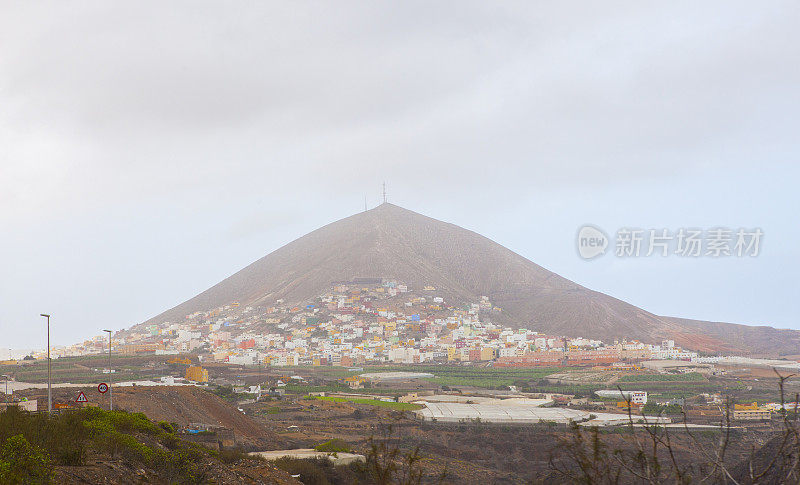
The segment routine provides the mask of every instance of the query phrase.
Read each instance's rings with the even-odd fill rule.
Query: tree
[[[413,448],[404,454],[399,447],[393,444],[395,432],[395,427],[391,423],[379,425],[380,438],[370,437],[369,442],[370,448],[367,453],[366,460],[366,470],[374,482],[379,485],[388,485],[392,484],[405,485],[417,485],[421,483],[424,475],[422,464],[423,457],[418,446]],[[445,469],[438,478],[438,482],[443,482],[446,478],[447,473]]]

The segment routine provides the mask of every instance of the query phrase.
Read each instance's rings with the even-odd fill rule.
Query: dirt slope
[[[193,423],[206,424],[225,427],[234,430],[237,443],[257,450],[281,449],[292,443],[265,426],[263,422],[245,415],[237,410],[236,404],[230,403],[210,392],[196,386],[157,386],[151,387],[138,386],[134,387],[115,387],[113,391],[114,409],[143,413],[152,421],[165,421],[183,426]],[[79,391],[83,391],[90,404],[108,408],[108,395],[100,395],[95,386],[82,388],[53,388],[53,403],[74,403]],[[39,399],[40,409],[46,409],[46,389],[32,389],[19,393],[31,399]]]
[[[142,412],[152,420],[158,421],[162,420],[183,425],[198,423],[222,426],[234,430],[237,440],[260,449],[269,449],[280,448],[283,443],[281,439],[262,424],[238,411],[235,404],[229,403],[208,391],[192,386],[183,386],[165,387],[119,387],[115,389],[114,400],[115,408],[131,411]]]

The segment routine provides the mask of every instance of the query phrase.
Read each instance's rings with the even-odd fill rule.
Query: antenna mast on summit
[[[384,204],[387,202],[386,191],[386,184],[387,183],[383,182],[383,202]]]

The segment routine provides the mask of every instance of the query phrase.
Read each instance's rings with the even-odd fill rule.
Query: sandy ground
[[[271,461],[286,457],[300,459],[304,459],[321,458],[330,460],[335,465],[346,465],[357,462],[365,462],[366,460],[364,455],[343,452],[331,453],[321,452],[308,448],[300,448],[302,449],[280,450],[256,452],[249,453],[252,455],[257,455],[262,457],[269,461]]]
[[[178,383],[167,384],[159,381],[142,380],[138,381],[110,382],[115,387],[131,387],[135,386],[148,387],[171,386],[197,386],[196,384]],[[13,381],[8,381],[8,394],[30,389],[47,389],[47,383],[32,383]],[[90,386],[84,383],[52,383],[51,388],[85,388]],[[6,393],[6,386],[4,381],[0,381],[0,393]]]

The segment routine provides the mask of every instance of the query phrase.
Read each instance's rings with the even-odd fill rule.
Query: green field
[[[440,386],[453,387],[472,387],[490,389],[498,389],[513,385],[529,389],[534,392],[551,392],[571,394],[585,394],[607,387],[603,383],[559,384],[539,384],[540,379],[554,373],[567,373],[582,368],[570,367],[498,368],[455,365],[382,365],[380,366],[365,366],[363,373],[390,372],[394,371],[425,372],[435,376],[423,379]],[[623,376],[617,384],[624,389],[631,389],[677,391],[684,389],[696,392],[712,391],[718,388],[699,373],[675,374],[639,374]],[[337,379],[358,373],[349,372],[341,368],[310,367],[292,368],[307,373],[310,369],[314,375],[330,379]],[[322,386],[289,385],[287,391],[300,393],[337,391],[348,392],[346,387],[333,384]],[[403,389],[386,390],[373,388],[369,391],[384,394],[396,394]]]
[[[572,370],[572,368],[552,368],[548,367],[536,368],[507,368],[479,367],[452,365],[426,366],[422,364],[412,366],[381,366],[365,368],[365,372],[380,372],[403,371],[432,373],[434,377],[424,379],[437,385],[451,387],[468,386],[484,388],[498,388],[513,385],[524,385],[531,381],[537,381],[552,373]]]
[[[153,356],[142,356],[112,355],[111,366],[117,371],[111,376],[93,370],[108,367],[108,356],[100,354],[86,356],[58,358],[51,361],[52,382],[95,383],[110,379],[116,381],[138,380],[152,378],[164,374],[161,372],[144,368],[144,364],[152,360]],[[47,364],[45,358],[34,361],[19,361],[15,364],[0,365],[0,373],[12,375],[15,380],[23,382],[42,383],[47,381]]]
[[[399,371],[429,373],[435,377],[423,379],[441,386],[456,387],[467,386],[491,389],[514,385],[526,385],[531,381],[537,381],[546,376],[556,372],[567,372],[573,369],[569,367],[516,368],[477,367],[456,365],[381,365],[377,366],[363,366],[364,371],[352,372],[340,367],[281,367],[288,373],[312,374],[316,376],[328,379],[339,379],[362,373],[395,372]],[[340,391],[347,392],[346,388],[335,386],[302,386],[287,386],[287,392],[301,392]],[[385,393],[396,393],[401,389],[396,389]],[[378,391],[372,388],[369,392]]]
[[[323,400],[337,402],[352,402],[352,403],[369,405],[387,408],[400,411],[410,411],[420,409],[424,407],[416,404],[395,402],[387,402],[374,399],[360,398],[350,398],[323,396],[307,396],[308,399]]]
[[[339,379],[362,373],[361,371],[357,372],[352,372],[343,367],[337,366],[274,366],[268,366],[264,368],[272,374],[279,372],[286,375],[295,374],[308,375],[309,373],[315,376],[332,379]],[[372,367],[364,367],[364,372],[370,372]]]
[[[697,393],[704,392],[713,392],[718,391],[720,387],[706,381],[652,381],[650,382],[636,382],[618,383],[618,386],[624,390],[635,390],[656,391],[661,390],[665,391],[676,390],[685,390]]]
[[[693,381],[706,382],[707,380],[702,374],[695,372],[680,374],[639,374],[622,376],[619,380],[619,382],[663,382],[668,381],[672,382],[677,381]]]

